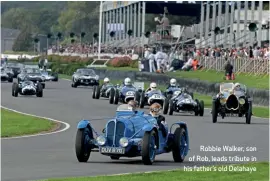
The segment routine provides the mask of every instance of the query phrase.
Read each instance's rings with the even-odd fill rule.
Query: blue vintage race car
[[[151,91],[143,92],[141,95],[139,103],[140,108],[144,108],[145,105],[151,106],[154,103],[158,103],[163,107],[164,102],[166,98],[160,90],[153,90]]]
[[[79,162],[87,162],[90,156],[91,152],[99,152],[104,155],[109,156],[113,159],[116,160],[122,157],[136,157],[141,156],[144,164],[149,165],[153,164],[156,155],[164,153],[172,152],[173,158],[175,162],[183,162],[189,150],[189,142],[188,129],[186,123],[182,122],[178,122],[173,124],[169,130],[167,126],[161,124],[159,127],[155,118],[140,111],[132,111],[128,105],[125,104],[118,107],[115,118],[109,120],[102,134],[97,133],[91,124],[91,121],[85,120],[80,121],[77,126],[78,130],[77,131],[75,147],[77,158]],[[166,135],[162,134],[161,128],[162,126],[168,131]],[[172,132],[176,125],[177,127],[173,133]]]
[[[138,102],[140,101],[141,93],[143,92],[144,84],[143,82],[134,82],[134,85],[128,86],[124,86],[124,85],[116,87],[118,88],[116,89],[111,89],[110,92],[109,103],[112,104],[118,104],[118,102],[123,103],[127,103],[131,100],[134,100]]]

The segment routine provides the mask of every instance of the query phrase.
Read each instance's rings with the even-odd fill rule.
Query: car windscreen
[[[79,72],[78,73],[85,75],[95,75],[95,71],[91,69],[81,69],[77,71]]]
[[[33,74],[40,74],[41,73],[39,69],[31,68],[26,68],[28,69],[24,69],[25,74],[26,73]]]
[[[152,92],[151,90],[148,94],[150,95],[157,94],[162,94],[160,90],[154,90]]]

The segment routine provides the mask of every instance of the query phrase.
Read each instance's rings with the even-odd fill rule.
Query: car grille
[[[116,124],[116,126],[114,120],[108,123],[107,128],[107,140],[108,146],[113,146],[113,145],[117,147],[119,146],[119,141],[123,136],[124,138],[124,134],[125,126],[123,122],[121,122],[117,121]],[[116,127],[116,131],[115,129],[115,125]]]

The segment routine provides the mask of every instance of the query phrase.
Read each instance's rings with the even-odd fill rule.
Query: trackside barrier
[[[233,65],[233,71],[237,74],[243,73],[247,73],[249,75],[269,75],[269,59],[257,58],[223,58],[217,57],[219,58],[209,57],[200,57],[199,60],[199,64],[202,65],[204,70],[207,71],[211,70],[215,70],[218,72],[224,71],[225,66],[229,60],[232,65]]]
[[[107,67],[107,63],[111,60],[109,59],[94,59],[94,61],[89,65],[86,67]],[[105,63],[101,65],[100,64],[96,64],[95,66],[95,64],[98,60],[99,62],[102,61]]]

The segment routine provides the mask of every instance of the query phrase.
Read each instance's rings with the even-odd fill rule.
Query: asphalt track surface
[[[117,161],[112,161],[109,157],[96,153],[92,153],[87,163],[78,163],[75,153],[75,144],[76,126],[80,119],[90,119],[107,118],[112,117],[115,113],[117,105],[110,105],[107,100],[93,100],[91,97],[92,92],[91,88],[80,87],[76,88],[71,88],[69,80],[60,80],[58,83],[52,82],[47,83],[43,98],[20,96],[16,98],[11,96],[11,90],[12,84],[8,83],[2,83],[1,91],[2,103],[1,105],[18,111],[63,121],[69,123],[71,127],[65,132],[43,136],[16,139],[2,140],[2,181],[18,181],[42,179],[60,177],[89,176],[109,174],[175,169],[187,166],[214,164],[213,162],[189,161],[188,157],[197,156],[242,156],[253,156],[257,158],[257,161],[269,161],[269,123],[266,119],[252,118],[252,124],[248,125],[245,124],[245,119],[236,117],[224,119],[219,118],[216,124],[212,123],[209,110],[206,109],[204,117],[198,117],[188,114],[177,114],[173,116],[166,116],[169,125],[176,121],[180,120],[185,121],[188,125],[190,140],[190,151],[188,156],[183,163],[174,163],[170,153],[157,156],[155,163],[151,166],[146,166],[142,164],[140,157],[134,158],[124,158]],[[224,145],[231,145],[247,147],[257,147],[257,152],[204,152],[200,151],[200,146],[218,146],[222,147]],[[101,131],[105,125],[107,119],[93,120],[93,125],[97,130]]]

